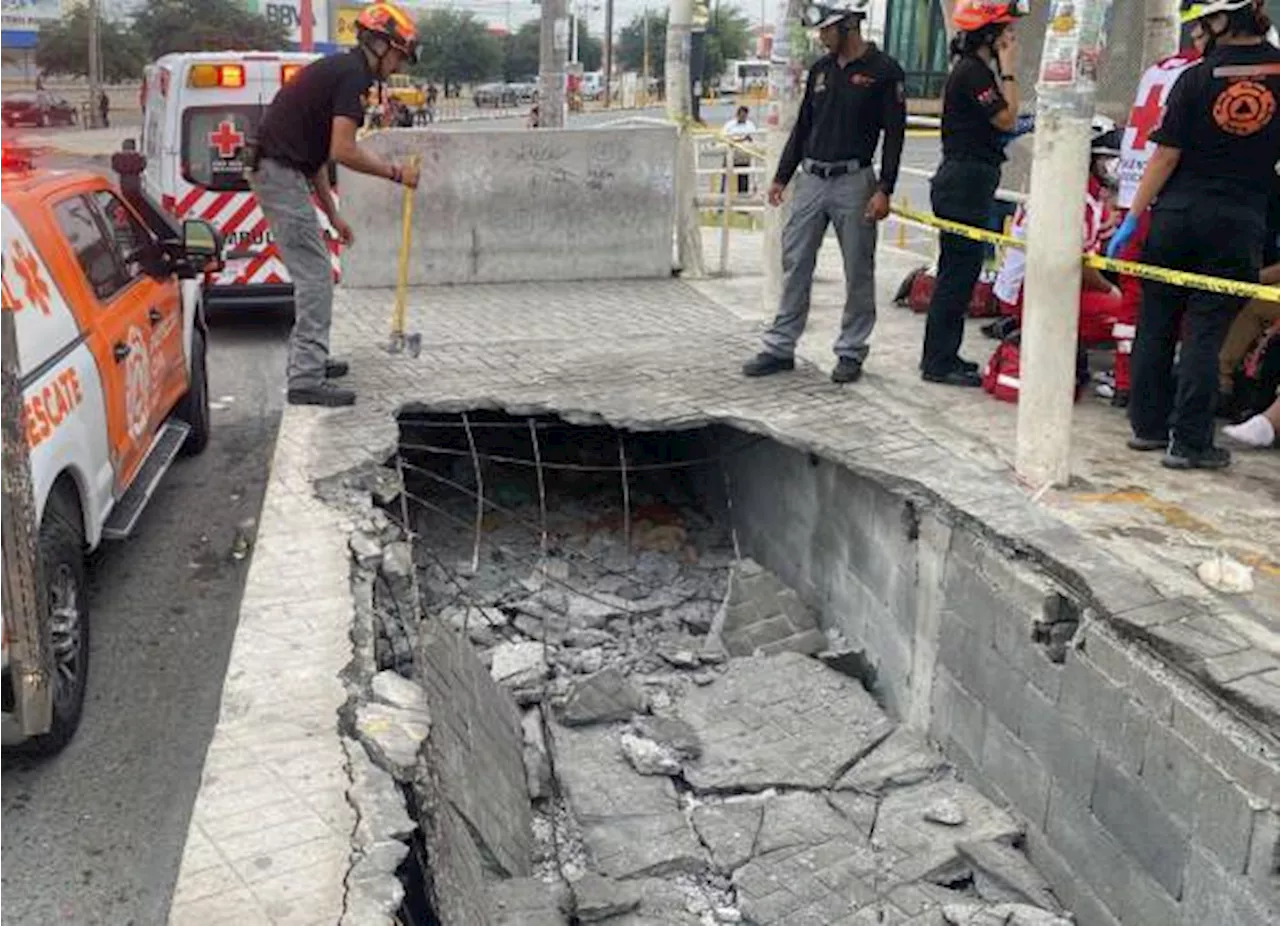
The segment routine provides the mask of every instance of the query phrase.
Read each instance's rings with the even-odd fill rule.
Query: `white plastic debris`
[[[1198,565],[1196,571],[1198,579],[1210,589],[1226,594],[1246,594],[1253,591],[1254,585],[1251,568],[1220,551],[1215,557]]]

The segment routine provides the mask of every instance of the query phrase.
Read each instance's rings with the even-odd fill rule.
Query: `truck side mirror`
[[[182,231],[183,248],[188,258],[211,260],[217,260],[221,258],[224,243],[221,234],[207,221],[196,219],[188,219],[183,222]]]

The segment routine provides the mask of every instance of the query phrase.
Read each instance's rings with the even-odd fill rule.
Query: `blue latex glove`
[[[1034,114],[1019,115],[1016,119],[1015,126],[1012,131],[999,134],[998,140],[1001,147],[1007,146],[1011,142],[1017,138],[1034,130],[1035,120]]]
[[[1140,219],[1140,215],[1130,210],[1113,234],[1107,248],[1107,256],[1112,259],[1117,256],[1137,230]]]

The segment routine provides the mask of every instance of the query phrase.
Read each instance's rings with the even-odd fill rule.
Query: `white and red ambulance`
[[[279,88],[319,55],[308,53],[230,51],[163,55],[146,69],[142,149],[148,161],[143,186],[177,221],[197,217],[213,224],[226,237],[225,267],[206,279],[206,306],[211,309],[292,305],[292,286],[265,219],[246,178],[241,150],[255,135],[260,120]],[[335,280],[340,270],[339,241],[317,206],[329,245]]]

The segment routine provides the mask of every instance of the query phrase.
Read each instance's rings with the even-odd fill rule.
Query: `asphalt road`
[[[105,546],[91,568],[92,647],[89,691],[81,729],[62,755],[38,765],[4,756],[2,780],[2,819],[5,853],[2,875],[5,925],[156,926],[164,923],[206,751],[217,717],[221,690],[249,560],[232,555],[238,529],[259,513],[282,406],[286,321],[278,316],[214,324],[209,357],[214,427],[211,442],[201,457],[180,461],[168,472],[130,541]]]

